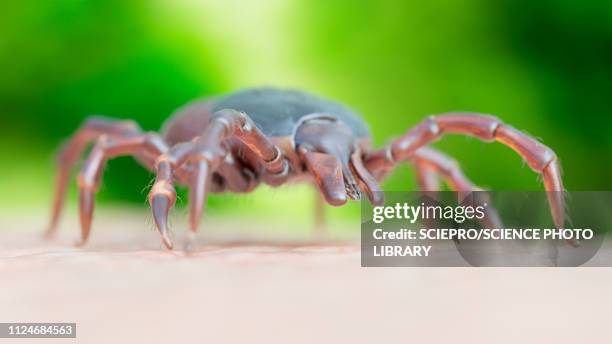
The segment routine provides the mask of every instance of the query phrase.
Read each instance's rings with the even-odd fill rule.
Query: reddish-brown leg
[[[427,163],[419,161],[415,161],[415,170],[417,182],[418,189],[424,192],[431,192],[440,190],[440,182],[438,174],[434,168],[430,167]]]
[[[175,205],[176,199],[176,191],[174,187],[174,181],[177,180],[182,183],[186,184],[189,177],[189,171],[180,168],[179,164],[182,166],[193,149],[193,143],[191,142],[176,144],[165,153],[158,156],[155,162],[156,180],[149,194],[148,198],[156,227],[162,237],[163,242],[168,249],[172,249],[173,245],[169,235],[168,218],[170,209]]]
[[[174,173],[179,179],[183,178],[190,189],[189,200],[189,219],[190,231],[188,235],[185,248],[189,251],[206,203],[206,194],[212,186],[210,181],[214,172],[222,173],[228,188],[243,191],[251,190],[257,181],[234,160],[230,153],[229,140],[235,139],[245,146],[261,168],[260,174],[265,182],[271,185],[278,185],[287,179],[290,166],[279,148],[275,145],[260,131],[246,114],[231,110],[222,110],[213,114],[202,135],[187,143],[176,145],[166,154],[161,155],[156,162],[158,177],[149,198],[157,227],[167,241],[167,246],[172,247],[167,235],[167,219],[169,210],[174,203],[175,195],[170,176]]]
[[[174,187],[174,183],[172,167],[170,161],[165,157],[156,161],[156,179],[148,197],[155,224],[162,237],[163,244],[169,249],[172,249],[173,245],[169,236],[168,223],[168,214],[170,209],[175,205],[176,199],[176,191]]]
[[[458,163],[453,159],[438,151],[430,148],[424,147],[415,152],[411,159],[416,166],[418,183],[422,190],[427,191],[439,191],[439,175],[443,178],[451,190],[459,192],[471,192],[477,189],[473,183],[466,177],[459,167]]]
[[[137,124],[129,120],[116,120],[97,117],[91,117],[85,121],[81,127],[65,145],[58,155],[57,159],[58,163],[58,170],[56,178],[56,189],[53,201],[49,226],[45,234],[48,238],[55,234],[63,206],[67,187],[70,178],[71,170],[80,158],[83,152],[89,144],[100,136],[104,134],[112,136],[127,136],[139,134],[141,131]]]
[[[434,168],[424,161],[420,161],[416,160],[418,161],[414,161],[416,178],[417,180],[417,186],[421,193],[428,196],[432,199],[437,200],[435,192],[441,190],[440,180],[439,175]],[[424,218],[423,221],[424,225],[429,228],[433,228],[435,224],[435,219]]]
[[[478,198],[486,197],[488,200],[488,194],[485,193],[483,189],[477,186],[467,178],[460,168],[456,160],[436,150],[427,147],[423,147],[415,152],[412,158],[416,168],[417,178],[419,189],[425,192],[438,191],[440,190],[439,180],[438,176],[442,177],[451,190],[458,193],[461,202],[463,202],[468,195],[475,191],[479,191]],[[493,205],[487,202],[486,215],[483,219],[483,223],[491,228],[501,228],[501,220],[496,210]]]
[[[351,156],[350,161],[350,168],[357,177],[356,179],[360,189],[364,191],[372,205],[379,206],[383,205],[384,201],[384,194],[377,181],[369,172],[364,165],[361,151],[360,149],[356,149]]]
[[[82,237],[81,244],[84,244],[88,239],[90,231],[94,204],[94,194],[97,190],[100,182],[102,171],[106,161],[111,158],[126,155],[135,155],[141,152],[145,152],[153,156],[159,155],[166,151],[167,147],[163,140],[156,134],[145,134],[123,137],[114,137],[103,135],[98,138],[97,142],[84,163],[78,177],[79,191],[79,207]]]
[[[223,186],[229,191],[235,193],[244,193],[252,191],[257,185],[259,181],[255,176],[252,171],[245,167],[243,163],[235,158],[231,153],[225,156],[222,164],[218,168],[217,172],[222,178]]]
[[[410,159],[418,149],[435,141],[447,132],[472,136],[487,142],[498,141],[510,147],[526,160],[529,166],[535,171],[542,174],[545,188],[547,192],[553,221],[557,227],[562,227],[564,223],[564,203],[563,188],[558,161],[556,156],[552,150],[535,139],[503,123],[497,118],[493,116],[467,113],[452,113],[436,116],[431,116],[386,147],[366,157],[366,167],[375,175],[381,175],[393,168],[397,162]]]

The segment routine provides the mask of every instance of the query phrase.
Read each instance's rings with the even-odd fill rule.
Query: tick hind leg
[[[167,146],[159,135],[151,133],[132,135],[120,137],[104,135],[100,136],[83,165],[78,177],[79,197],[79,209],[81,229],[81,244],[85,243],[89,237],[94,207],[94,195],[99,186],[103,169],[107,160],[120,156],[132,155],[137,156],[145,155],[149,157],[154,156],[158,156],[168,150]]]
[[[72,137],[64,146],[57,157],[58,169],[56,179],[56,188],[52,206],[50,222],[46,234],[47,238],[53,236],[56,232],[58,223],[63,207],[66,191],[72,170],[88,146],[102,135],[106,135],[112,137],[124,137],[137,135],[143,132],[135,122],[128,120],[117,120],[100,117],[91,117],[85,121]]]
[[[549,148],[528,135],[508,125],[504,124],[497,118],[493,116],[468,113],[450,113],[437,116],[431,116],[399,138],[384,148],[366,157],[366,165],[368,170],[379,176],[392,169],[398,162],[409,160],[414,157],[419,149],[437,140],[445,133],[452,133],[472,136],[487,142],[497,141],[511,148],[524,158],[532,169],[543,176],[544,186],[547,193],[553,220],[556,227],[561,228],[564,223],[564,200],[563,187],[558,160],[554,152]]]

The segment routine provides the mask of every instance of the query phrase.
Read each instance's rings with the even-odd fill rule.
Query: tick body
[[[106,161],[117,156],[131,155],[146,168],[156,173],[156,179],[148,197],[155,223],[165,245],[172,249],[172,243],[168,234],[168,214],[176,200],[175,184],[189,187],[189,219],[191,240],[196,232],[206,201],[206,195],[211,192],[249,193],[262,183],[273,186],[294,182],[314,183],[326,202],[334,206],[344,205],[349,199],[358,200],[364,198],[376,205],[383,204],[383,193],[378,184],[400,163],[414,164],[419,188],[424,191],[437,191],[442,180],[454,191],[468,193],[480,189],[465,176],[453,159],[427,146],[447,133],[469,135],[488,142],[497,141],[510,147],[523,157],[534,171],[541,173],[548,193],[552,216],[557,227],[562,227],[564,203],[558,161],[553,151],[531,137],[503,123],[494,116],[471,113],[448,113],[429,117],[381,149],[373,149],[368,126],[360,115],[342,104],[301,91],[261,88],[241,91],[220,97],[195,101],[177,110],[162,127],[161,134],[144,132],[132,121],[95,117],[86,120],[60,152],[56,194],[53,204],[51,222],[47,234],[52,235],[56,230],[71,170],[89,144],[95,143],[78,174],[79,204],[82,244],[89,238],[94,206],[94,196]],[[489,214],[492,221],[498,222],[496,214]]]

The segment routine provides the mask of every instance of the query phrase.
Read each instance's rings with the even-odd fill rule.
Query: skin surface
[[[154,221],[166,246],[172,248],[168,233],[168,214],[176,201],[175,182],[190,188],[190,243],[195,233],[205,205],[207,192],[250,192],[262,183],[275,186],[291,182],[307,181],[315,184],[328,205],[341,206],[350,199],[358,200],[365,196],[373,205],[381,205],[385,199],[378,183],[401,162],[415,164],[419,188],[424,191],[438,190],[440,178],[453,190],[463,194],[481,190],[465,176],[453,159],[427,146],[447,134],[469,135],[487,142],[497,141],[515,150],[534,171],[542,175],[555,225],[562,228],[564,221],[564,196],[558,161],[553,151],[533,138],[513,128],[494,116],[470,113],[450,113],[428,117],[404,135],[378,150],[372,150],[368,126],[357,113],[338,103],[300,91],[262,88],[241,91],[221,97],[195,101],[176,111],[163,126],[161,134],[145,133],[133,122],[92,117],[78,130],[59,155],[59,169],[56,192],[48,235],[54,234],[62,205],[70,171],[84,150],[91,142],[96,141],[78,176],[80,217],[83,243],[88,239],[94,208],[94,194],[98,187],[105,162],[117,156],[131,155],[147,168],[155,172],[157,177],[149,195]],[[490,206],[489,225],[500,226],[499,219]]]
[[[334,224],[331,242],[308,234],[310,223],[210,215],[206,220],[205,230],[196,239],[195,250],[187,256],[180,250],[166,251],[146,224],[147,213],[141,208],[102,208],[96,209],[95,234],[86,247],[73,248],[73,235],[79,228],[76,214],[62,221],[62,231],[54,242],[40,241],[39,230],[45,220],[37,210],[5,211],[0,218],[0,269],[3,273],[1,300],[2,312],[10,322],[63,321],[77,323],[77,339],[5,339],[7,344],[128,343],[164,344],[183,343],[283,343],[300,344],[323,343],[462,343],[605,343],[609,340],[607,304],[612,304],[612,296],[609,292],[612,276],[605,267],[612,260],[612,242],[606,241],[595,257],[586,264],[589,268],[446,268],[361,268],[360,231],[355,229],[353,222]],[[464,262],[452,242],[439,241],[437,257],[452,262]],[[186,228],[186,219],[177,215],[174,228]],[[580,331],[557,331],[560,325]]]

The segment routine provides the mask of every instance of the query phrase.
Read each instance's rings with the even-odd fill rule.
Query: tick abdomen
[[[235,92],[223,97],[217,98],[202,99],[188,104],[174,113],[162,130],[164,136],[170,144],[187,141],[201,134],[204,130],[211,114],[222,109],[232,109],[246,113],[264,134],[270,137],[284,137],[292,135],[295,127],[303,117],[312,114],[328,114],[350,126],[356,138],[369,137],[369,129],[361,116],[349,108],[339,103],[301,91],[270,88],[257,88]]]

